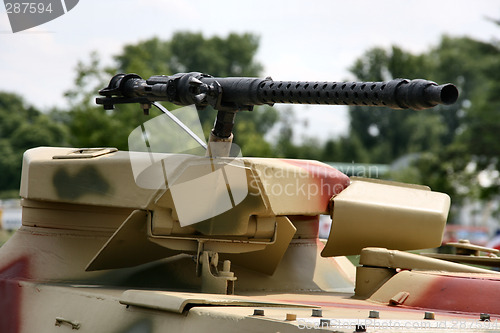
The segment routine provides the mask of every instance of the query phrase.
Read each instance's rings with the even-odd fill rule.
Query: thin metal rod
[[[207,144],[201,139],[192,131],[181,121],[174,115],[164,107],[160,104],[156,102],[152,102],[151,104],[155,106],[161,111],[164,113],[188,134],[198,143],[205,149],[207,149]]]

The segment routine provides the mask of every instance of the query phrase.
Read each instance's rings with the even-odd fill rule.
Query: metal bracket
[[[498,256],[500,251],[496,249],[471,244],[468,240],[459,240],[459,243],[449,243],[445,244],[455,248],[455,254],[431,253],[422,253],[421,255],[433,258],[445,260],[453,262],[492,267],[500,267],[500,257]]]
[[[455,248],[456,255],[463,255],[470,256],[468,255],[479,256],[481,252],[485,252],[488,256],[492,257],[496,257],[500,252],[500,250],[497,249],[480,246],[470,243],[470,241],[465,239],[460,239],[458,243],[452,242],[445,244]]]
[[[217,252],[203,251],[201,254],[201,268],[202,288],[202,292],[206,293],[223,294],[231,295],[234,294],[234,284],[237,279],[230,270],[231,261],[227,260],[223,261],[223,267],[220,272],[217,267],[219,261]]]
[[[60,327],[62,324],[66,324],[70,325],[73,330],[77,330],[80,329],[81,325],[79,322],[68,320],[61,317],[56,317],[56,319],[55,326],[56,326]]]
[[[56,159],[73,159],[92,158],[112,153],[117,152],[119,149],[111,147],[109,148],[80,148],[73,150],[68,153],[59,155],[55,155],[51,158]]]

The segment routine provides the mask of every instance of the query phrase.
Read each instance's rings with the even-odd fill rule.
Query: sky
[[[42,25],[22,32],[12,33],[5,8],[0,10],[0,90],[18,93],[29,103],[42,110],[65,105],[64,92],[73,86],[77,61],[85,61],[92,51],[97,51],[104,63],[112,63],[112,57],[120,52],[123,46],[154,37],[167,40],[177,31],[203,32],[206,37],[216,35],[225,36],[230,32],[251,32],[261,37],[257,60],[264,65],[263,77],[270,76],[275,80],[306,80],[337,81],[353,79],[348,70],[355,60],[372,47],[397,45],[408,51],[418,53],[438,44],[442,35],[467,36],[486,41],[500,40],[500,28],[486,18],[500,19],[500,2],[496,0],[388,0],[374,1],[364,0],[352,1],[322,0],[298,1],[292,0],[212,1],[190,0],[80,0],[76,7],[62,16]],[[296,141],[306,137],[316,137],[321,140],[344,134],[348,131],[347,108],[339,106],[293,106],[297,119]]]

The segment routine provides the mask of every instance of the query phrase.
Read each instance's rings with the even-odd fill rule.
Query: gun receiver
[[[383,106],[395,109],[405,109],[409,108],[417,110],[434,107],[438,104],[452,104],[458,99],[458,89],[452,84],[438,85],[434,82],[420,79],[415,80],[397,79],[386,82],[319,82],[297,81],[274,81],[270,78],[263,79],[238,77],[218,78],[196,72],[181,73],[170,76],[153,76],[146,80],[135,74],[119,74],[114,76],[107,87],[98,92],[104,96],[96,99],[97,103],[103,105],[105,109],[112,109],[114,104],[127,103],[141,103],[146,111],[153,101],[168,101],[178,105],[196,105],[199,109],[210,105],[219,111],[213,132],[217,137],[228,138],[231,134],[234,121],[235,112],[241,110],[252,110],[254,105],[282,103],[301,104],[351,105],[372,106]]]

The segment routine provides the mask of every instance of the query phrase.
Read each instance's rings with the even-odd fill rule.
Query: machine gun
[[[112,109],[115,104],[128,103],[140,103],[146,113],[155,101],[167,101],[179,105],[194,105],[201,109],[210,105],[218,111],[210,141],[226,140],[231,137],[236,112],[242,110],[252,110],[254,105],[272,104],[279,103],[378,106],[383,106],[395,109],[405,109],[409,108],[417,110],[434,107],[438,104],[453,104],[458,98],[458,89],[452,84],[437,85],[433,81],[397,79],[386,82],[320,82],[298,81],[274,81],[270,78],[263,79],[239,77],[217,78],[198,72],[180,73],[171,76],[157,75],[145,80],[135,74],[117,74],[111,80],[108,86],[98,92],[104,96],[96,99],[97,103],[103,105],[105,109]]]
[[[204,142],[156,101],[167,101],[181,106],[194,105],[199,109],[211,106],[219,111],[209,139],[207,154],[195,158],[180,154],[169,155],[160,163],[149,164],[139,157],[140,164],[150,165],[134,175],[136,180],[148,173],[155,179],[148,178],[148,182],[164,181],[163,191],[154,203],[151,218],[141,213],[142,218],[149,221],[149,240],[170,250],[197,253],[198,263],[205,260],[201,267],[207,267],[207,258],[203,259],[208,252],[220,253],[234,263],[270,274],[274,271],[292,240],[306,224],[313,225],[318,214],[330,214],[334,221],[329,239],[322,252],[323,256],[357,254],[366,246],[378,246],[404,250],[436,246],[440,244],[450,202],[447,195],[430,191],[428,187],[412,187],[350,178],[318,162],[271,159],[226,159],[232,140],[232,131],[236,113],[243,110],[251,111],[255,105],[282,103],[373,106],[419,110],[456,102],[458,95],[457,88],[451,84],[438,85],[432,81],[397,79],[386,82],[328,82],[274,81],[270,78],[263,79],[238,77],[218,78],[196,72],[167,76],[157,75],[145,80],[135,74],[119,74],[114,76],[107,87],[99,91],[102,96],[95,101],[108,110],[121,103],[139,103],[147,115],[152,105],[156,105],[203,146]],[[122,231],[122,235],[116,235],[91,263],[87,269],[104,269],[116,264],[117,252],[113,240],[122,240],[127,234]],[[175,165],[178,183],[168,176],[170,165]],[[138,142],[150,132],[143,127],[136,137]],[[295,193],[276,193],[275,188],[295,189]],[[213,176],[215,171],[222,182],[202,181]],[[148,143],[142,152],[149,153],[149,160],[155,160]],[[225,281],[218,290],[225,290],[231,281],[220,276]],[[207,278],[204,285],[210,285],[211,278]],[[193,202],[200,203],[193,209]]]

